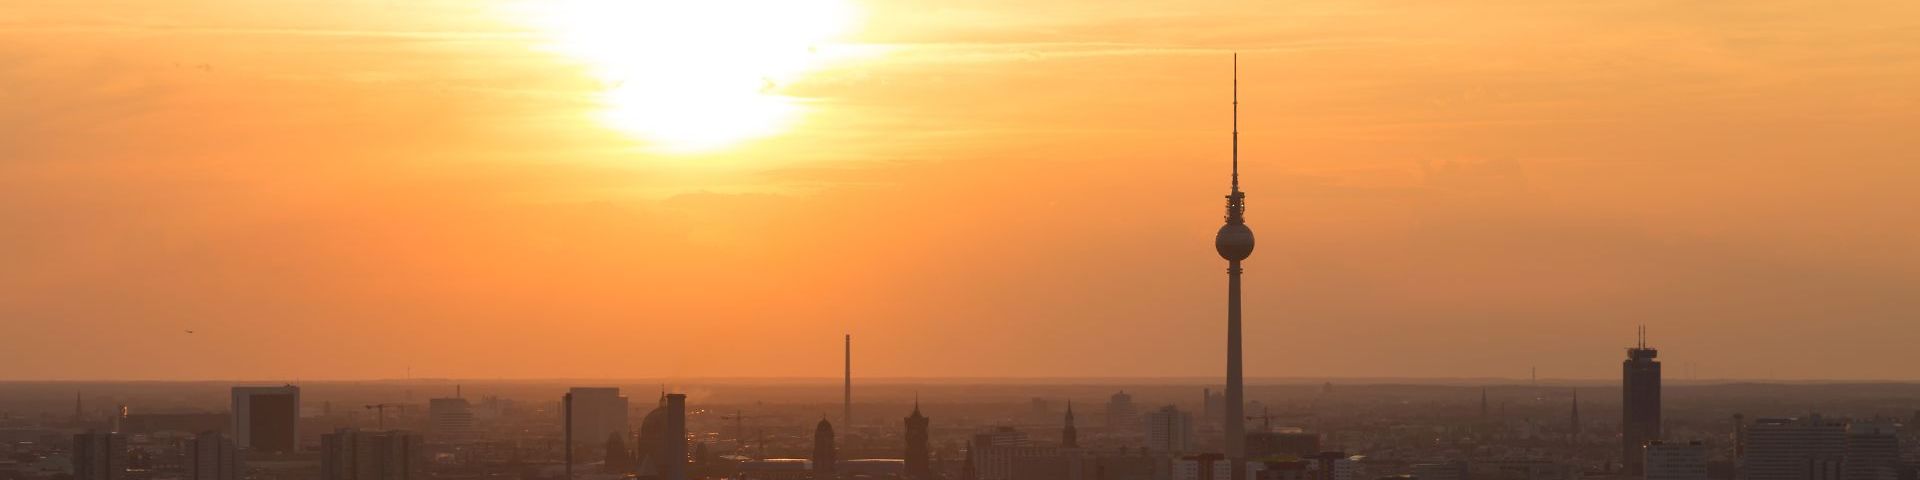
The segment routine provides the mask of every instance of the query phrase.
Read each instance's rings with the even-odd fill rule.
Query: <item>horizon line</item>
[[[0,379],[0,384],[117,383],[227,383],[248,385],[326,383],[408,383],[437,384],[463,382],[522,383],[592,382],[613,383],[658,383],[663,380],[679,384],[740,382],[841,384],[842,377],[776,377],[724,376],[683,378],[644,377],[462,377],[356,378],[351,377],[276,379],[238,378],[124,379],[102,378],[60,379]],[[1328,383],[1341,383],[1365,385],[1426,384],[1455,384],[1531,386],[1536,383],[1563,386],[1571,384],[1617,383],[1618,379],[1610,377],[1545,377],[1534,379],[1523,377],[1402,377],[1389,376],[1301,377],[1276,376],[1272,377],[1247,377],[1248,382],[1259,381],[1267,385],[1312,385]],[[1068,380],[1083,384],[1159,382],[1164,384],[1223,383],[1221,378],[1192,376],[958,376],[940,377],[881,376],[867,378],[855,383],[883,384],[994,382],[1019,383]],[[1908,379],[1755,378],[1728,377],[1724,378],[1665,378],[1662,383],[1707,384],[1920,384],[1920,378]]]

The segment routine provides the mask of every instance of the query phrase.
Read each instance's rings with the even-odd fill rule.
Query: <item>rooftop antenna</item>
[[[851,431],[854,423],[851,402],[851,334],[844,334],[843,353],[843,420],[845,428]]]

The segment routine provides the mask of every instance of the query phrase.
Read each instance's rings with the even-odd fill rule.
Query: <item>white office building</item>
[[[437,443],[470,441],[475,439],[478,435],[474,412],[470,403],[463,398],[435,398],[429,400],[429,414],[428,438]]]
[[[1191,413],[1178,410],[1176,407],[1169,405],[1155,410],[1142,416],[1147,449],[1158,454],[1181,454],[1191,451],[1194,446],[1194,421]]]

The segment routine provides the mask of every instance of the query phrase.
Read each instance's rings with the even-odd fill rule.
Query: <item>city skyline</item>
[[[1920,288],[1920,1],[1235,0],[65,0],[0,4],[0,333],[0,480],[1920,480]]]

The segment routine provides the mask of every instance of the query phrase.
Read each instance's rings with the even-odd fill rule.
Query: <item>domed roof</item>
[[[1222,226],[1216,235],[1215,247],[1219,255],[1225,259],[1234,261],[1243,260],[1249,257],[1254,247],[1255,242],[1252,230],[1243,223],[1230,223]]]

